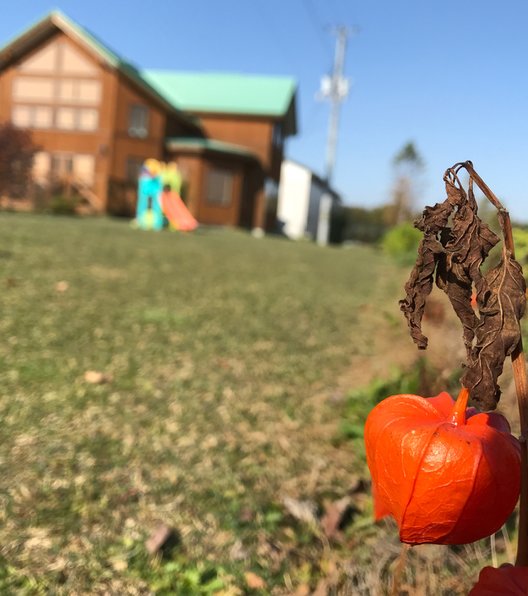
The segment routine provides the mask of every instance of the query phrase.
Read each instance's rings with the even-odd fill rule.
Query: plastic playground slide
[[[138,197],[135,223],[140,229],[155,230],[163,229],[164,222],[164,216],[169,220],[170,228],[183,231],[192,231],[198,227],[198,223],[186,207],[180,196],[182,177],[176,163],[170,163],[166,164],[155,159],[147,159],[141,169],[138,181]]]
[[[198,223],[189,211],[177,192],[173,191],[163,191],[161,195],[161,204],[163,212],[172,228],[183,231],[191,231],[197,229]]]

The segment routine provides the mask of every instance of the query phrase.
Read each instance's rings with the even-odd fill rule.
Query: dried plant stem
[[[518,530],[518,544],[516,566],[528,566],[528,379],[522,341],[521,338],[511,356],[513,372],[518,403],[520,423],[521,463],[521,485],[520,506]],[[504,246],[510,253],[515,258],[515,250],[511,222],[508,211],[504,208],[500,201],[474,170],[471,162],[468,161],[457,165],[465,168],[489,201],[497,208],[504,237]]]
[[[400,590],[402,579],[403,573],[406,565],[408,552],[411,545],[406,544],[402,544],[401,550],[396,565],[393,575],[392,582],[391,596],[397,596],[400,594]]]
[[[528,425],[528,382],[524,355],[522,341],[521,341],[512,355],[512,363],[519,408],[521,428],[521,434],[520,438],[521,446],[521,488],[518,529],[518,546],[516,562],[516,566],[528,566]]]

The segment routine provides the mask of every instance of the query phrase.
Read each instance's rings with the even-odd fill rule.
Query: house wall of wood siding
[[[241,225],[240,214],[245,175],[247,170],[245,161],[227,156],[213,153],[181,152],[169,158],[176,161],[181,172],[186,185],[186,193],[185,200],[188,208],[195,218],[201,223],[209,225],[223,225],[236,226]],[[230,197],[228,204],[223,205],[210,202],[208,195],[208,182],[213,170],[221,170],[230,174],[232,178]]]
[[[113,154],[111,176],[118,180],[125,180],[127,171],[127,159],[132,158],[140,158],[144,161],[149,158],[162,159],[167,118],[166,112],[157,105],[141,90],[136,87],[122,76],[118,76],[113,142]],[[129,135],[130,113],[133,106],[144,106],[148,111],[147,127],[148,131],[146,136],[142,138]]]
[[[243,178],[243,166],[240,161],[223,157],[210,156],[204,160],[203,169],[203,190],[198,215],[198,221],[212,225],[224,225],[235,226],[239,225],[239,216],[241,197]],[[208,182],[213,170],[220,170],[229,173],[232,179],[229,204],[221,205],[213,203],[208,195]]]
[[[206,135],[211,138],[243,146],[259,157],[266,175],[278,181],[280,176],[280,160],[276,154],[280,152],[282,158],[282,149],[278,150],[273,144],[273,128],[276,121],[270,118],[258,118],[233,114],[227,114],[221,115],[196,113],[200,118]]]
[[[107,183],[110,167],[113,138],[113,124],[115,104],[116,78],[114,73],[93,57],[94,56],[61,32],[57,31],[42,43],[0,72],[0,122],[12,121],[15,105],[49,106],[54,109],[65,104],[61,101],[50,101],[40,98],[34,101],[13,100],[13,87],[17,79],[24,78],[39,79],[43,81],[52,79],[55,85],[63,78],[100,81],[100,100],[96,106],[90,106],[98,111],[98,124],[94,131],[62,130],[53,125],[48,128],[31,128],[34,143],[44,152],[51,153],[93,155],[94,165],[93,190],[100,200],[101,211],[105,209],[107,197]],[[48,50],[56,43],[63,44],[83,61],[92,66],[91,72],[72,72],[67,75],[57,72],[48,71],[44,67],[41,72],[25,66],[39,54]],[[73,107],[83,106],[82,101],[69,104]]]
[[[206,135],[212,138],[242,146],[250,150],[258,157],[262,164],[261,168],[252,168],[245,174],[251,178],[243,186],[241,191],[240,216],[240,225],[264,229],[266,225],[266,200],[264,186],[265,178],[271,178],[278,183],[280,179],[280,167],[283,156],[283,144],[273,144],[273,130],[276,125],[282,126],[282,121],[269,117],[253,117],[234,114],[210,114],[195,112],[200,118]]]

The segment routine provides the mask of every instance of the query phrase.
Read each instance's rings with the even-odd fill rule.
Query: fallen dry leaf
[[[311,591],[309,585],[305,583],[303,583],[298,586],[294,593],[294,596],[309,596]]]
[[[252,509],[248,507],[243,507],[239,515],[239,521],[243,523],[249,523],[253,521],[255,517],[255,513]]]
[[[168,526],[164,524],[160,524],[149,537],[145,544],[146,549],[149,554],[153,555],[162,551],[167,544],[172,540],[175,535],[174,530]]]
[[[113,560],[112,561],[111,563],[114,570],[120,572],[125,571],[128,567],[128,562],[124,559],[118,558]]]
[[[352,475],[350,479],[350,483],[348,491],[347,491],[349,495],[354,495],[359,493],[363,493],[367,491],[369,487],[369,482],[364,478],[357,475]]]
[[[330,502],[326,502],[324,506],[325,512],[321,520],[321,526],[326,537],[330,539],[338,537],[340,533],[342,523],[351,505],[351,500],[349,496],[346,496],[338,500]]]
[[[246,560],[249,556],[247,549],[244,548],[243,544],[240,540],[236,540],[232,546],[230,550],[230,556],[231,560],[236,561]]]
[[[252,572],[246,572],[244,575],[247,586],[251,589],[256,589],[254,590],[263,589],[266,587],[266,583],[261,577],[256,574]]]
[[[84,373],[84,379],[87,383],[94,384],[101,384],[108,383],[112,381],[112,375],[98,371],[89,370]]]
[[[315,590],[312,594],[312,596],[327,596],[329,593],[329,587],[327,582],[325,579],[321,579],[318,583]]]
[[[314,502],[308,501],[302,501],[289,497],[283,497],[283,504],[288,513],[301,522],[316,526],[318,524],[317,517],[317,508]]]
[[[57,282],[55,286],[55,290],[59,293],[63,293],[67,291],[69,288],[69,283],[66,281],[62,280]]]

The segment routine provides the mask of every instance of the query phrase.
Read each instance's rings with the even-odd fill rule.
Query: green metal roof
[[[157,70],[144,70],[141,74],[148,82],[177,107],[199,113],[222,113],[277,117],[283,118],[291,115],[292,122],[287,133],[292,134],[296,131],[294,105],[296,82],[292,78],[240,74],[218,73],[194,73]]]
[[[172,137],[165,140],[166,148],[170,150],[181,150],[190,149],[199,152],[207,150],[215,152],[232,154],[258,160],[258,158],[253,152],[242,146],[212,139],[207,138],[189,137]]]

